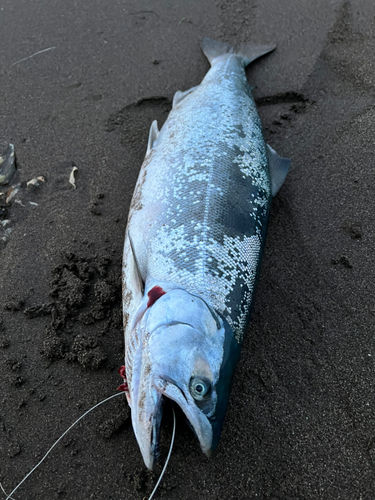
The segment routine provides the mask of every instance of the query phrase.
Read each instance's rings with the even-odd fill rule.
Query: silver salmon
[[[199,86],[174,95],[172,111],[159,132],[156,120],[151,125],[146,156],[140,171],[130,209],[124,247],[123,266],[123,303],[125,338],[125,365],[120,372],[124,379],[123,389],[131,409],[133,428],[146,466],[151,470],[157,458],[163,401],[168,398],[181,408],[199,440],[202,451],[208,456],[216,449],[220,437],[234,372],[249,319],[264,246],[271,201],[286,177],[291,160],[279,157],[264,141],[261,124],[245,73],[245,67],[253,60],[273,50],[275,46],[243,46],[236,50],[229,45],[205,38],[201,47],[212,66]]]

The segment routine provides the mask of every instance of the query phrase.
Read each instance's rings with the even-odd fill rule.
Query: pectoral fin
[[[289,169],[291,163],[290,159],[280,157],[269,145],[267,145],[269,161],[269,166],[271,182],[271,188],[272,196],[276,195],[283,183],[285,179]]]
[[[128,233],[128,237],[130,245],[132,255],[133,259],[133,283],[135,287],[137,295],[141,297],[143,297],[144,287],[144,281],[141,274],[138,261],[136,255],[133,242],[129,230]]]
[[[142,277],[133,242],[128,230],[125,240],[123,262],[123,311],[125,334],[125,338],[126,340],[132,331],[134,320],[134,315],[142,302],[144,289],[144,281]]]

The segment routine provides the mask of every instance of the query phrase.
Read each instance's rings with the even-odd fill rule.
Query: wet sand
[[[203,35],[229,42],[278,43],[277,51],[251,65],[248,72],[268,143],[281,155],[292,158],[292,168],[273,205],[254,313],[237,371],[220,447],[214,459],[205,459],[194,436],[179,414],[175,447],[157,498],[173,499],[372,500],[375,494],[375,416],[374,257],[375,220],[373,216],[375,91],[374,38],[375,4],[369,0],[355,2],[294,0],[259,2],[216,0],[178,2],[122,1],[100,2],[3,0],[0,9],[0,142],[15,144],[18,170],[13,182],[21,187],[9,207],[0,195],[0,220],[10,220],[5,227],[0,226],[0,402],[0,480],[8,494],[70,424],[95,403],[113,394],[121,381],[116,369],[123,364],[123,337],[121,325],[121,256],[128,207],[147,144],[148,130],[153,118],[162,123],[168,114],[174,92],[198,85],[210,66],[198,46]],[[149,495],[163,466],[171,434],[171,418],[167,414],[161,436],[161,461],[153,473],[146,471],[131,428],[130,413],[123,397],[118,397],[91,413],[67,435],[35,473],[14,493],[14,499],[55,499],[74,498],[141,499]],[[41,175],[46,181],[26,189],[26,181]],[[68,183],[72,167],[77,166],[76,190]]]

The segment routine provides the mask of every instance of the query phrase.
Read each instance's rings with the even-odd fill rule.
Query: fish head
[[[183,290],[174,290],[160,297],[145,313],[139,326],[143,340],[139,345],[138,353],[134,356],[132,379],[129,385],[131,404],[133,429],[147,467],[151,470],[158,456],[160,427],[163,401],[167,398],[175,402],[180,407],[199,440],[202,451],[209,457],[218,444],[230,390],[230,384],[233,370],[227,370],[226,328],[223,322],[202,299]]]

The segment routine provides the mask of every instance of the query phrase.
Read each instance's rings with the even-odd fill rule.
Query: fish
[[[179,406],[198,439],[203,453],[210,457],[218,446],[234,374],[249,321],[264,247],[271,201],[285,180],[291,161],[279,156],[264,140],[261,123],[245,72],[246,66],[256,59],[274,50],[276,45],[243,45],[235,49],[229,44],[204,38],[200,46],[212,66],[199,85],[174,95],[172,108],[160,131],[156,120],[151,124],[146,155],[139,174],[130,206],[123,253],[123,307],[125,346],[125,364],[119,371],[125,382],[119,387],[125,392],[131,411],[132,426],[146,467],[151,471],[159,455],[160,429],[164,403],[168,399]]]

